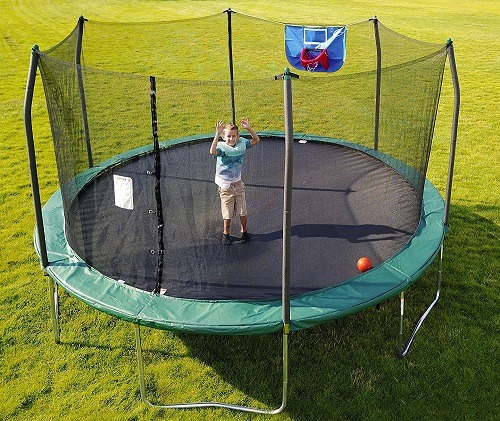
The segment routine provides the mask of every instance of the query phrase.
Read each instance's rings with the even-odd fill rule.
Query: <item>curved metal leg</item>
[[[399,337],[399,351],[398,353],[401,358],[406,356],[413,342],[415,336],[418,331],[426,318],[438,300],[440,295],[442,275],[443,246],[443,245],[441,242],[440,254],[439,259],[438,278],[437,289],[435,297],[433,301],[422,315],[419,320],[415,326],[411,336],[403,348],[403,327],[404,305],[404,291],[400,294],[401,300],[400,328]]]
[[[269,410],[217,402],[202,402],[186,403],[164,404],[154,404],[147,399],[146,394],[144,370],[144,365],[142,355],[142,350],[140,332],[140,326],[135,323],[135,334],[137,354],[141,399],[150,406],[158,408],[175,409],[187,409],[209,407],[215,407],[246,412],[262,414],[277,414],[283,411],[286,405],[287,399],[288,371],[288,332],[283,332],[283,374],[282,403],[280,407],[275,409]]]

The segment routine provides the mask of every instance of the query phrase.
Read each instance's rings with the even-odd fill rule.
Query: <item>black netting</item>
[[[99,207],[105,196],[100,195],[93,201],[80,202],[77,196],[86,178],[81,176],[90,168],[105,168],[113,157],[152,143],[149,76],[156,76],[157,94],[158,136],[163,141],[202,135],[213,136],[215,121],[230,121],[232,115],[231,90],[234,90],[234,108],[237,120],[247,116],[257,131],[284,132],[283,84],[276,76],[290,66],[285,57],[283,24],[235,13],[231,14],[234,81],[229,81],[228,34],[228,13],[221,14],[183,21],[144,23],[107,23],[81,20],[73,32],[61,43],[40,55],[39,63],[51,124],[69,239],[82,256],[92,264],[97,233],[92,218],[99,218]],[[394,158],[391,164],[414,187],[417,200],[417,212],[411,212],[412,225],[417,224],[447,50],[441,45],[420,42],[398,34],[378,23],[381,54],[378,150]],[[376,132],[377,52],[373,20],[347,26],[345,65],[337,72],[331,74],[296,71],[301,77],[293,80],[293,115],[296,138],[312,135],[341,139],[373,148]],[[106,252],[112,261],[133,259],[130,250],[124,255],[121,248],[125,241],[133,241],[133,237],[144,237],[144,249],[156,249],[155,224],[135,227],[133,219],[123,222],[122,240]],[[212,173],[213,160],[201,159],[198,153],[183,155],[185,168],[209,167]],[[140,264],[136,260],[134,279],[156,260],[142,250]],[[75,65],[79,35],[82,35],[82,65]],[[100,221],[98,241],[104,241],[107,234]],[[188,200],[180,212],[190,214],[193,201]],[[148,158],[139,164],[147,171],[152,171]],[[213,207],[201,206],[202,212],[213,215]],[[318,175],[332,173],[328,168],[320,168]],[[258,171],[262,164],[253,160],[254,171]],[[211,185],[202,192],[214,195]],[[197,218],[209,226],[206,215]],[[204,247],[195,246],[199,258]],[[277,204],[276,216],[281,219],[281,209]],[[142,193],[149,197],[147,186]]]
[[[275,299],[281,297],[281,277],[284,146],[283,138],[263,137],[262,141],[247,152],[243,173],[248,202],[250,228],[252,241],[240,245],[237,222],[231,234],[235,243],[229,247],[221,244],[221,219],[219,198],[214,181],[214,159],[208,154],[211,139],[200,139],[196,142],[162,150],[161,186],[164,222],[164,263],[162,285],[170,296],[204,299]],[[411,184],[391,167],[368,155],[346,147],[309,141],[295,144],[292,243],[291,294],[295,295],[338,284],[358,274],[355,261],[361,256],[370,256],[375,267],[392,256],[406,244],[415,230],[419,217],[419,199]],[[146,291],[154,291],[157,259],[156,206],[154,194],[155,177],[151,172],[155,165],[152,152],[134,157],[110,168],[88,184],[73,202],[67,235],[74,250],[101,273]],[[129,177],[134,181],[134,210],[117,207],[114,202],[114,176]]]

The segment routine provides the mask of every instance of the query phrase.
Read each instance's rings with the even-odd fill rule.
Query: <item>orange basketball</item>
[[[357,267],[360,272],[365,272],[371,269],[372,267],[371,260],[367,257],[362,257],[358,259],[357,263]]]

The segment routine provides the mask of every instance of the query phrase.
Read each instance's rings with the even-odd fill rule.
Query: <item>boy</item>
[[[216,125],[216,132],[210,148],[210,153],[217,157],[215,182],[218,186],[221,202],[221,208],[223,220],[223,232],[222,243],[226,245],[231,244],[230,237],[230,226],[232,217],[236,215],[240,217],[242,242],[248,242],[250,237],[247,231],[247,216],[246,211],[245,188],[244,184],[241,180],[242,165],[246,149],[250,148],[260,141],[260,139],[245,117],[241,122],[241,126],[249,132],[251,136],[251,140],[240,138],[237,125],[230,123],[225,125],[223,121],[219,121]],[[220,136],[224,141],[219,141]]]

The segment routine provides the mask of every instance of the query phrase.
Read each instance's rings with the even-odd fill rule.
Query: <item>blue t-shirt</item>
[[[215,179],[216,184],[223,188],[228,188],[230,184],[241,180],[241,177],[243,161],[246,150],[251,147],[251,141],[247,139],[240,137],[234,147],[229,146],[227,143],[219,141],[216,148],[217,154],[216,172]]]

